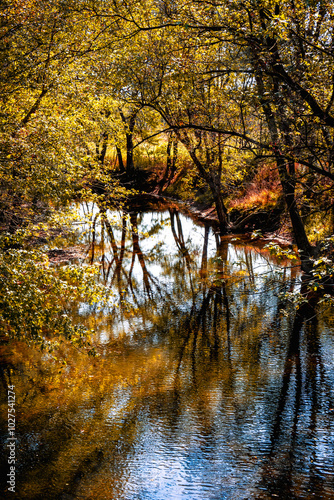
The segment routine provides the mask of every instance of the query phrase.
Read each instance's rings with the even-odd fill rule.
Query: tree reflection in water
[[[115,294],[108,310],[98,314],[88,307],[79,306],[77,313],[95,326],[98,333],[96,345],[100,358],[89,359],[65,346],[61,348],[69,364],[64,368],[17,343],[11,355],[3,352],[3,384],[15,383],[20,411],[20,465],[18,487],[22,498],[148,499],[210,499],[333,498],[334,435],[333,430],[334,345],[332,317],[312,302],[302,305],[296,313],[285,314],[280,292],[297,290],[302,285],[296,269],[277,265],[262,249],[227,238],[215,238],[209,227],[198,228],[188,219],[172,209],[168,212],[151,214],[94,212],[90,232],[81,236],[83,243],[90,243],[89,261],[100,263],[102,280]]]
[[[296,311],[288,342],[281,387],[274,421],[271,433],[271,446],[264,472],[263,487],[267,492],[262,498],[270,498],[270,494],[280,498],[314,498],[330,498],[333,494],[333,478],[322,474],[320,465],[319,454],[326,461],[326,456],[321,449],[317,449],[319,443],[318,439],[323,440],[323,433],[332,434],[333,427],[331,423],[329,404],[331,407],[333,401],[330,389],[327,385],[324,365],[322,359],[318,320],[317,303],[316,299],[310,299]],[[300,431],[306,434],[307,438],[303,443],[303,447],[300,446]],[[308,481],[305,485],[304,468],[308,468]],[[306,284],[302,281],[302,292],[307,295]]]

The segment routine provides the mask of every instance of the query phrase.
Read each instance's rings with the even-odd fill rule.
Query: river
[[[111,292],[108,307],[79,305],[70,313],[95,331],[94,344],[98,355],[94,358],[66,343],[61,345],[55,358],[21,342],[2,346],[2,422],[6,421],[6,383],[14,384],[16,399],[16,492],[4,497],[37,500],[56,499],[167,500],[334,499],[334,322],[331,310],[302,307],[297,312],[283,300],[284,293],[297,293],[301,285],[301,274],[293,261],[276,261],[262,245],[236,237],[216,238],[211,228],[199,225],[175,209],[137,213],[107,212],[104,219],[92,205],[82,206],[81,215],[87,219],[77,230],[76,244],[86,252],[86,261],[100,263],[100,279]],[[2,472],[8,469],[5,431],[2,441],[5,451],[2,458]]]

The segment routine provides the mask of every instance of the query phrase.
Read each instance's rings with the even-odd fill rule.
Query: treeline
[[[121,194],[117,180],[136,189],[144,150],[165,152],[167,160],[157,188],[168,185],[176,174],[181,178],[185,171],[175,163],[181,147],[187,154],[192,166],[191,171],[210,192],[216,208],[221,235],[228,230],[227,200],[233,199],[244,185],[255,177],[263,165],[270,166],[277,171],[286,208],[305,271],[309,270],[319,251],[309,230],[310,220],[314,220],[319,242],[333,233],[334,87],[334,14],[332,2],[307,0],[185,1],[154,0],[58,1],[17,0],[1,3],[1,144],[0,196],[2,225],[20,226],[24,217],[29,218],[39,212],[42,203],[64,203],[100,182],[113,200]]]

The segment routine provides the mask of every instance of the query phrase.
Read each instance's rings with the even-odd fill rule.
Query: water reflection
[[[91,220],[78,235],[81,244],[89,246],[88,260],[100,263],[102,281],[114,292],[108,309],[98,313],[82,305],[76,313],[97,328],[96,344],[100,357],[91,360],[63,344],[60,354],[67,357],[67,366],[61,368],[59,363],[18,343],[12,348],[2,346],[3,385],[14,383],[17,391],[19,454],[16,498],[41,499],[145,499],[149,500],[182,499],[200,500],[211,499],[333,498],[334,431],[334,360],[333,321],[329,311],[320,313],[312,302],[304,305],[295,313],[285,315],[280,292],[295,290],[304,286],[295,268],[277,264],[261,249],[227,238],[217,239],[209,227],[199,227],[175,210],[138,214],[99,212],[91,207]]]
[[[330,386],[326,377],[326,369],[322,357],[322,345],[318,317],[314,302],[310,301],[301,306],[295,315],[288,342],[281,387],[274,423],[271,434],[271,447],[266,466],[263,481],[265,490],[275,496],[281,497],[288,496],[295,490],[293,498],[314,497],[315,493],[321,498],[330,498],[333,494],[333,470],[332,465],[333,447],[333,434],[332,409],[327,406],[333,401]],[[307,483],[305,484],[305,468],[307,468]]]

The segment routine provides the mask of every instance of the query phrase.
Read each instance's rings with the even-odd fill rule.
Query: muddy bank
[[[71,247],[58,249],[59,248],[52,249],[47,252],[50,263],[57,264],[61,264],[78,263],[83,260],[87,258],[89,250],[89,247],[83,248],[76,245]]]

